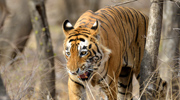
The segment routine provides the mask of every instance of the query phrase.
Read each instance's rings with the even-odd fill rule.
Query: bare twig
[[[137,0],[130,0],[128,1],[127,1],[113,5],[111,6],[117,6],[130,3],[132,2],[139,1]]]

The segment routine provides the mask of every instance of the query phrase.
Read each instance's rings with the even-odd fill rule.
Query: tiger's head
[[[93,73],[97,72],[100,67],[107,61],[111,52],[109,49],[102,45],[101,45],[99,40],[100,40],[99,28],[98,21],[95,21],[91,28],[84,27],[80,26],[76,28],[74,28],[72,24],[67,20],[66,20],[63,25],[63,29],[66,39],[65,37],[64,44],[64,49],[63,53],[67,61],[67,69],[69,74],[73,75],[78,76],[76,77],[83,81],[90,79],[90,78],[93,74]]]

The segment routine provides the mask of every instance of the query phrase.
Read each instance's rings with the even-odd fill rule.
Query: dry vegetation
[[[23,53],[18,53],[18,56],[14,59],[16,63],[13,63],[10,67],[11,61],[6,65],[8,66],[4,66],[1,68],[2,76],[3,78],[9,94],[12,100],[17,100],[22,99],[20,100],[25,100],[29,99],[34,100],[36,99],[38,95],[43,95],[43,92],[39,91],[38,92],[39,88],[38,87],[40,83],[39,82],[40,77],[44,76],[47,74],[45,73],[41,75],[37,72],[42,69],[41,68],[41,64],[39,63],[36,48],[36,42],[34,34],[34,32],[32,32],[29,39],[26,47],[25,48]],[[62,32],[61,23],[61,15],[63,11],[60,6],[60,2],[57,1],[59,0],[47,0],[46,4],[46,8],[48,20],[50,28],[50,30],[53,42],[53,46],[55,54],[54,55],[55,59],[56,79],[56,97],[60,100],[67,100],[68,98],[68,89],[67,84],[68,74],[66,71],[64,58],[62,54],[63,46],[63,42],[64,36]],[[145,0],[140,0],[133,3],[131,3],[127,5],[122,5],[125,6],[133,6],[148,15],[149,11],[149,0],[143,1]],[[97,89],[90,86],[88,86],[88,93],[87,98],[89,98],[89,100],[94,100],[92,99],[99,100],[98,96],[102,94],[97,93]],[[104,7],[104,6],[116,4],[108,0],[108,2],[101,2],[100,8]],[[173,80],[177,80],[177,76],[173,76]],[[173,69],[170,70],[174,71]],[[135,91],[134,94],[136,94]],[[11,0],[6,0],[9,1]],[[178,60],[180,59],[175,59]],[[154,74],[153,72],[152,75]],[[147,81],[149,80],[148,78]]]

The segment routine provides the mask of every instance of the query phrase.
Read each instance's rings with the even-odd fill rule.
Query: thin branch
[[[139,1],[137,0],[129,0],[131,1],[127,1],[113,5],[111,6],[117,6],[130,3],[132,2]]]

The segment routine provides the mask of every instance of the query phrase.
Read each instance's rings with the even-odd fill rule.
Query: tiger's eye
[[[82,66],[82,69],[86,68],[84,67],[86,66]]]
[[[86,53],[86,51],[84,51],[80,53],[82,54],[80,55],[85,55]]]
[[[83,51],[79,53],[81,54],[80,55],[81,57],[87,55],[88,52],[87,51]]]
[[[70,52],[66,52],[66,55],[69,56],[70,56]]]

